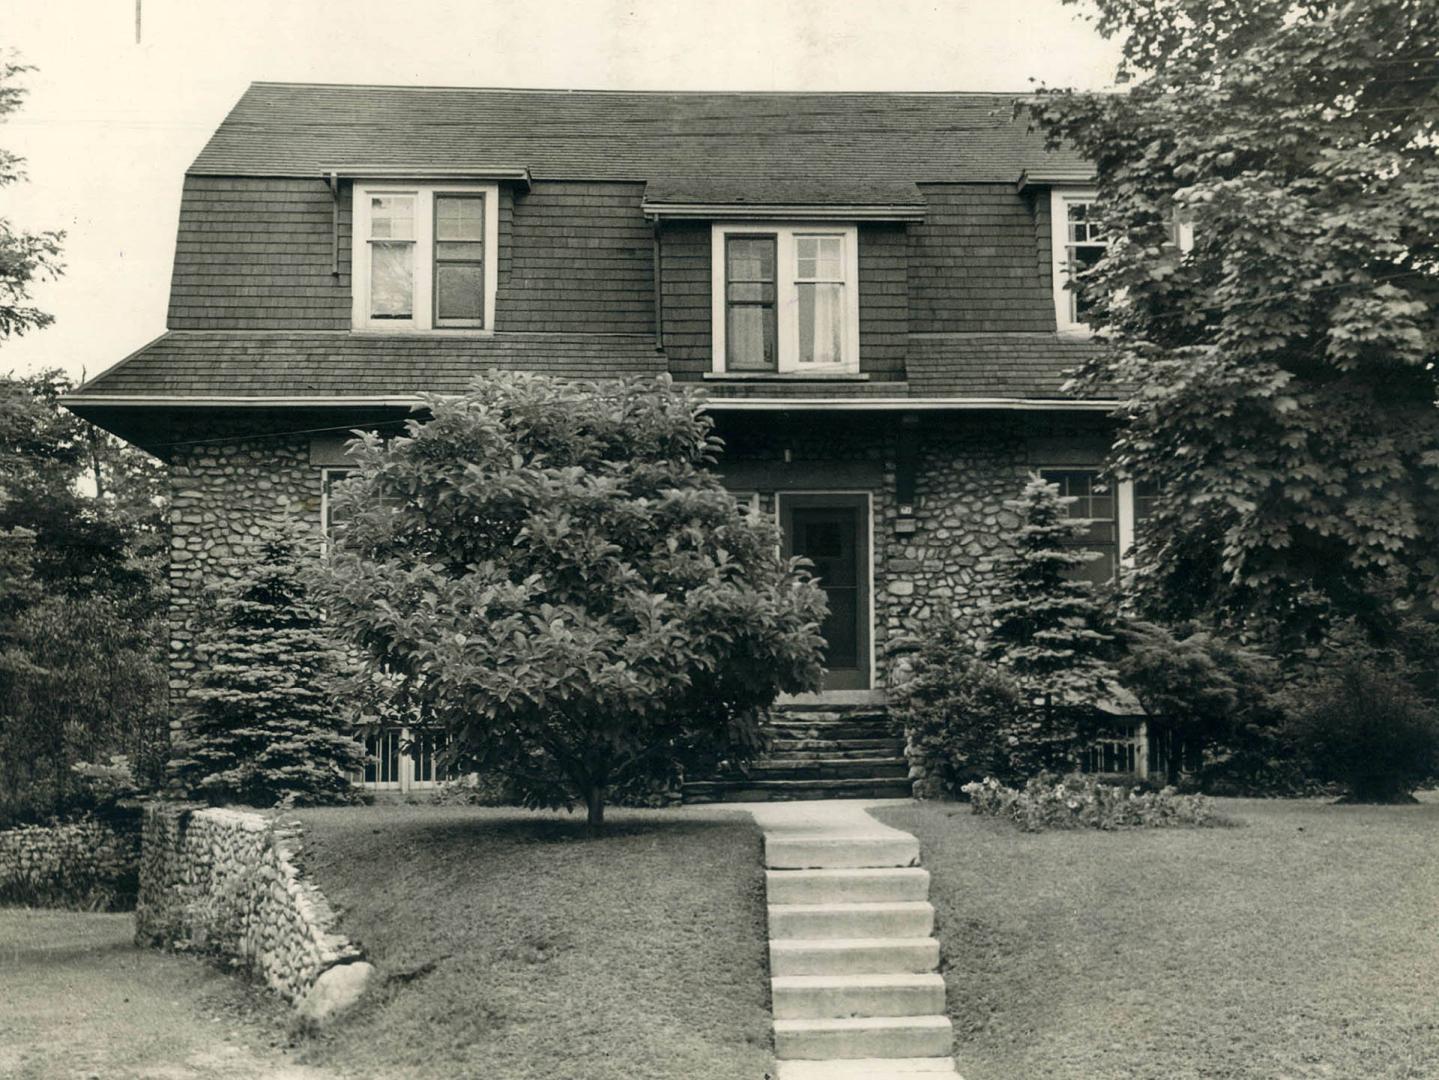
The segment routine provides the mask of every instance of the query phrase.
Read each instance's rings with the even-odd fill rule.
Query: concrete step
[[[905,867],[917,865],[919,860],[919,844],[913,836],[895,831],[847,837],[825,833],[813,835],[768,835],[765,840],[765,866],[771,869],[835,869]]]
[[[867,721],[841,720],[784,720],[765,725],[765,730],[772,739],[819,739],[828,741],[841,740],[893,739],[901,737],[888,722],[878,723]]]
[[[767,900],[772,904],[839,903],[922,901],[928,898],[930,876],[928,871],[918,867],[894,867],[889,868],[781,870],[767,870]]]
[[[741,779],[694,781],[684,784],[683,793],[686,802],[697,803],[722,801],[729,802],[754,802],[852,798],[860,799],[909,798],[912,792],[912,782],[907,778],[800,779],[796,780],[764,779]]]
[[[801,1019],[857,1017],[927,1016],[943,1013],[945,1005],[945,986],[942,976],[936,973],[897,973],[887,974],[808,976],[781,976],[772,978],[773,1016],[778,1019]]]
[[[769,753],[779,756],[802,756],[813,753],[831,756],[857,757],[864,756],[903,756],[904,739],[889,737],[866,737],[849,739],[797,738],[776,738],[771,740]]]
[[[843,1059],[824,1061],[810,1061],[796,1060],[777,1062],[777,1080],[937,1080],[942,1077],[951,1080],[961,1080],[952,1057],[927,1058]]]
[[[811,904],[773,904],[768,907],[769,931],[771,939],[884,938],[922,938],[931,934],[934,927],[934,908],[926,901],[910,902]]]
[[[927,973],[935,970],[940,962],[938,941],[932,937],[908,939],[884,938],[770,940],[770,967],[772,976],[908,973]]]
[[[753,779],[889,778],[908,778],[909,766],[904,757],[849,758],[793,757],[763,757],[748,765],[743,773],[734,774]]]
[[[829,1019],[777,1019],[774,1023],[776,1057],[780,1059],[826,1060],[844,1058],[935,1057],[952,1053],[953,1031],[948,1016],[933,1016]]]

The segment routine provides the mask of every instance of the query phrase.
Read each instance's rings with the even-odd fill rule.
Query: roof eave
[[[918,222],[924,220],[926,207],[917,205],[796,204],[676,203],[642,201],[641,208],[647,218],[654,220],[852,220]]]

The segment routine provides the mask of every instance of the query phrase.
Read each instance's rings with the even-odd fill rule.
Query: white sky
[[[0,145],[27,157],[30,182],[0,190],[0,212],[18,226],[67,229],[65,277],[34,289],[37,304],[57,318],[52,327],[0,344],[0,371],[24,372],[51,365],[94,375],[163,331],[182,173],[251,80],[609,89],[834,90],[1025,90],[1031,81],[1092,89],[1110,84],[1118,48],[1100,39],[1076,8],[1048,0],[548,0],[143,0],[143,43],[135,45],[135,0],[0,0],[0,43],[39,69],[26,78],[30,93],[23,109],[0,127]]]

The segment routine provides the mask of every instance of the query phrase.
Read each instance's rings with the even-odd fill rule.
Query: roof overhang
[[[953,397],[873,397],[869,398],[801,397],[707,397],[704,408],[714,410],[782,410],[835,411],[935,410],[1112,411],[1123,403],[1118,399],[1079,399],[957,396]],[[66,395],[58,403],[72,410],[105,408],[143,409],[326,408],[413,408],[422,404],[421,394],[410,395],[328,397],[148,396]]]
[[[641,204],[644,214],[651,220],[818,220],[919,222],[924,220],[925,207],[914,205],[894,205],[888,206],[829,204],[784,204],[762,205],[746,203],[662,203],[645,200]]]
[[[531,185],[531,173],[527,167],[513,166],[486,168],[420,168],[386,165],[345,164],[322,167],[321,175],[332,188],[341,180],[471,181],[490,181],[514,184],[528,191]]]
[[[1017,191],[1022,192],[1030,188],[1048,188],[1066,186],[1080,186],[1093,185],[1096,180],[1095,170],[1091,167],[1078,167],[1024,169],[1016,183]]]

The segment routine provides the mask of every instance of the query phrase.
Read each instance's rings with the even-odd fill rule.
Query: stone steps
[[[909,779],[880,779],[856,778],[846,779],[769,780],[722,780],[689,782],[684,785],[684,800],[689,803],[728,802],[756,802],[845,798],[864,799],[888,799],[910,797],[912,785]]]
[[[935,910],[928,901],[929,873],[919,866],[919,843],[909,834],[881,825],[852,803],[835,802],[804,807],[754,809],[765,832],[765,856],[775,1048],[779,1080],[898,1080],[941,1077],[961,1080],[952,1060],[953,1026],[946,1012],[945,983],[938,971],[939,945],[933,935]]]
[[[774,708],[765,727],[769,749],[753,762],[709,776],[697,777],[684,785],[683,794],[686,802],[811,800],[818,798],[890,798],[910,796],[911,789],[903,739],[895,734],[884,710],[873,706],[792,706]]]

